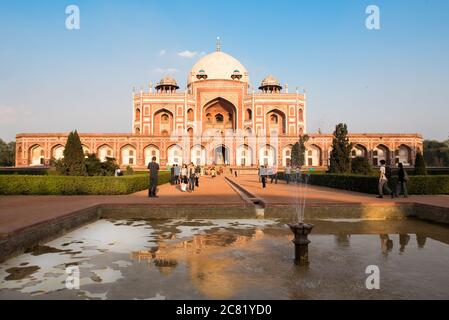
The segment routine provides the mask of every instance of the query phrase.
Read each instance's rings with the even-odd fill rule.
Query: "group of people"
[[[273,181],[276,185],[278,182],[278,170],[277,166],[272,166],[262,165],[258,170],[259,180],[262,184],[263,188],[267,188],[266,187],[267,182],[269,178],[272,185]],[[292,167],[289,163],[284,169],[284,179],[287,184],[294,183],[300,183],[302,178],[300,167]]]
[[[387,166],[385,160],[381,160],[379,171],[378,198],[383,198],[385,192],[391,196],[391,198],[398,197],[401,193],[404,197],[408,197],[407,188],[408,175],[402,163],[398,163],[397,184],[394,192],[391,190],[388,184],[391,177],[391,168]],[[170,168],[170,183],[173,185],[181,185],[181,192],[191,192],[195,190],[195,187],[199,188],[199,180],[202,173],[202,166],[191,164],[183,164],[181,167],[176,164]],[[270,179],[270,183],[278,183],[278,170],[276,166],[272,166],[262,165],[258,170],[259,182],[262,183],[263,188],[266,188],[267,180]],[[157,190],[159,166],[156,161],[156,157],[153,157],[151,162],[147,165],[150,172],[149,191],[149,197],[157,197],[156,192]],[[301,172],[299,167],[292,167],[287,163],[284,173],[286,183],[299,183],[301,180]],[[217,173],[214,167],[207,171],[214,178]]]
[[[192,161],[190,164],[184,164],[180,166],[176,164],[170,167],[170,183],[173,185],[180,185],[182,193],[187,191],[191,192],[195,190],[195,187],[199,187],[199,181],[201,174],[201,166],[195,166]]]
[[[391,198],[399,197],[400,193],[406,198],[408,197],[407,188],[406,184],[409,179],[406,171],[404,168],[402,163],[398,164],[397,182],[396,186],[395,191],[392,191],[389,186],[389,180],[392,176],[390,167],[386,165],[386,161],[381,159],[380,163],[381,165],[379,169],[378,198],[383,198],[384,191],[391,196]]]

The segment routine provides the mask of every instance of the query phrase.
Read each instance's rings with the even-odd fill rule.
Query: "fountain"
[[[315,225],[304,223],[304,221],[306,198],[305,192],[307,188],[310,173],[303,176],[301,174],[300,182],[300,186],[302,183],[302,193],[300,189],[298,198],[299,202],[296,207],[297,209],[298,223],[287,224],[290,228],[294,235],[294,239],[292,241],[295,246],[295,257],[294,261],[296,265],[309,265],[308,252],[308,246],[310,242],[308,236],[311,232],[314,226]],[[304,180],[302,179],[304,176]]]
[[[314,226],[311,224],[300,222],[292,224],[288,224],[291,230],[294,234],[294,238],[292,241],[295,246],[295,257],[294,261],[296,265],[309,265],[308,252],[308,246],[310,242],[308,236],[311,232]]]

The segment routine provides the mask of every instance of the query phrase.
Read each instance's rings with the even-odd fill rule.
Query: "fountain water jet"
[[[311,232],[314,226],[311,224],[304,223],[305,207],[306,201],[306,197],[305,193],[307,186],[308,182],[309,174],[304,176],[302,189],[302,193],[300,189],[298,198],[300,203],[297,203],[297,207],[298,223],[287,224],[290,228],[294,235],[294,239],[292,241],[295,246],[295,257],[294,261],[296,265],[309,265],[308,252],[308,246],[310,242],[308,236]]]

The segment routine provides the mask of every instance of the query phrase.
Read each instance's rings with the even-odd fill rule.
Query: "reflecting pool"
[[[294,251],[291,232],[285,224],[291,221],[273,220],[197,220],[100,220],[33,249],[0,265],[0,299],[333,299],[449,299],[449,228],[416,220],[332,220],[306,221],[316,225],[309,239],[309,266],[299,267],[293,264]],[[380,274],[380,290],[368,290],[365,284],[367,277],[366,268],[371,265],[379,266]],[[69,290],[66,286],[67,268],[79,270],[80,289]]]

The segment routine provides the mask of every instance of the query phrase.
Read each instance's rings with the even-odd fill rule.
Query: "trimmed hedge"
[[[311,174],[308,182],[312,185],[316,185],[365,193],[374,194],[378,193],[378,178],[371,176],[351,175],[329,174]],[[408,194],[426,195],[449,194],[449,175],[435,175],[433,176],[409,176],[410,179],[407,184]],[[392,177],[388,183],[389,187],[394,191],[397,183],[397,177]]]
[[[137,175],[118,177],[87,177],[65,176],[26,176],[10,175],[0,176],[0,195],[120,195],[129,194],[148,189],[149,180],[148,175]],[[159,175],[159,185],[169,182],[170,174],[162,171]]]
[[[50,170],[46,167],[38,167],[30,168],[32,167],[23,168],[9,167],[11,168],[4,167],[0,168],[0,175],[48,175]]]

